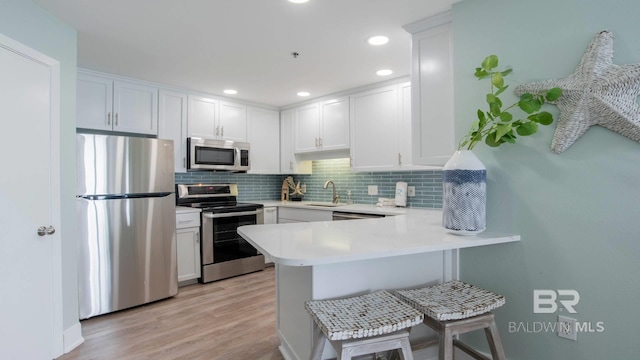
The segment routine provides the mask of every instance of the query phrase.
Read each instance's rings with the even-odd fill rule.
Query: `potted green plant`
[[[451,232],[463,235],[472,235],[484,231],[486,224],[486,169],[482,163],[471,151],[477,144],[483,141],[489,146],[496,147],[506,143],[514,144],[518,136],[529,136],[537,133],[539,125],[549,125],[554,121],[552,113],[540,110],[546,101],[556,101],[562,94],[561,88],[554,88],[539,94],[524,93],[511,105],[505,106],[499,96],[510,86],[505,84],[505,79],[513,69],[498,70],[498,58],[495,54],[485,57],[480,67],[476,68],[474,75],[479,79],[490,79],[490,92],[485,95],[488,111],[477,110],[477,119],[472,125],[470,130],[459,142],[458,149],[443,168],[443,226]],[[512,111],[518,108],[526,115],[516,117]]]

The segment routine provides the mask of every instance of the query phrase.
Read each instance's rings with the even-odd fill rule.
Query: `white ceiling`
[[[309,91],[312,98],[410,74],[410,36],[402,26],[449,9],[454,0],[312,0],[302,5],[282,0],[32,0],[78,30],[78,66],[84,68],[220,95],[224,89],[230,88],[238,90],[237,98],[279,107],[305,100],[295,95],[299,91]],[[380,33],[390,37],[390,43],[379,47],[368,46],[366,38]],[[374,74],[381,68],[393,69],[394,74],[384,79]],[[294,51],[300,54],[296,60],[290,55]]]

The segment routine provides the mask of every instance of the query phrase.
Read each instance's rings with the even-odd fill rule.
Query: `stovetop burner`
[[[176,187],[176,205],[196,208],[200,208],[204,212],[218,213],[229,212],[249,211],[263,208],[263,204],[258,204],[237,202],[237,197],[238,193],[236,184],[178,184]]]

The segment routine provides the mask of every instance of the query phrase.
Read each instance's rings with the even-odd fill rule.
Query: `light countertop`
[[[292,266],[307,266],[355,261],[480,246],[519,241],[520,235],[494,233],[487,231],[475,236],[457,236],[449,233],[441,226],[442,214],[440,210],[393,208],[379,208],[369,205],[349,205],[335,208],[320,208],[333,211],[371,212],[376,211],[394,211],[393,216],[379,218],[329,222],[331,221],[261,225],[251,225],[238,228],[238,233],[264,254],[268,254],[275,263]],[[283,204],[274,200],[270,206],[297,206],[289,202]],[[308,209],[310,206],[298,205]]]
[[[254,202],[262,204],[266,207],[282,207],[306,209],[346,212],[388,215],[398,215],[416,212],[430,211],[423,208],[419,209],[415,208],[391,207],[379,207],[374,205],[360,204],[354,204],[350,205],[342,204],[338,206],[313,206],[309,204],[331,204],[327,202],[309,201],[267,201],[252,201]]]

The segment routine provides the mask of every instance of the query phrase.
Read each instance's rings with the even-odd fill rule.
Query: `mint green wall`
[[[637,305],[640,294],[640,216],[640,144],[608,130],[597,127],[591,129],[562,155],[553,154],[549,148],[555,124],[532,137],[523,139],[517,144],[491,150],[482,143],[475,152],[488,168],[488,228],[518,233],[523,237],[521,243],[463,250],[461,256],[461,279],[506,294],[508,304],[497,312],[498,324],[509,359],[551,360],[572,359],[589,360],[638,358],[637,326],[640,322],[640,312]],[[601,1],[597,0],[554,1],[467,0],[454,5],[453,15],[456,133],[460,138],[474,119],[476,109],[482,106],[487,84],[473,78],[473,71],[487,54],[497,54],[503,65],[513,66],[510,84],[565,77],[573,72],[592,38],[600,31],[606,29],[615,33],[614,64],[640,63],[640,3],[636,0]],[[553,322],[556,314],[533,314],[533,289],[576,289],[582,296],[573,316],[579,321],[604,322],[603,333],[579,333],[577,343],[562,339],[553,333],[509,333],[509,322]]]
[[[61,140],[61,203],[62,209],[61,218],[63,269],[63,325],[65,330],[78,323],[78,292],[77,287],[75,197],[75,113],[76,81],[76,45],[77,39],[75,29],[59,20],[37,5],[28,0],[0,0],[0,33],[61,62]],[[11,174],[16,177],[21,174]]]

